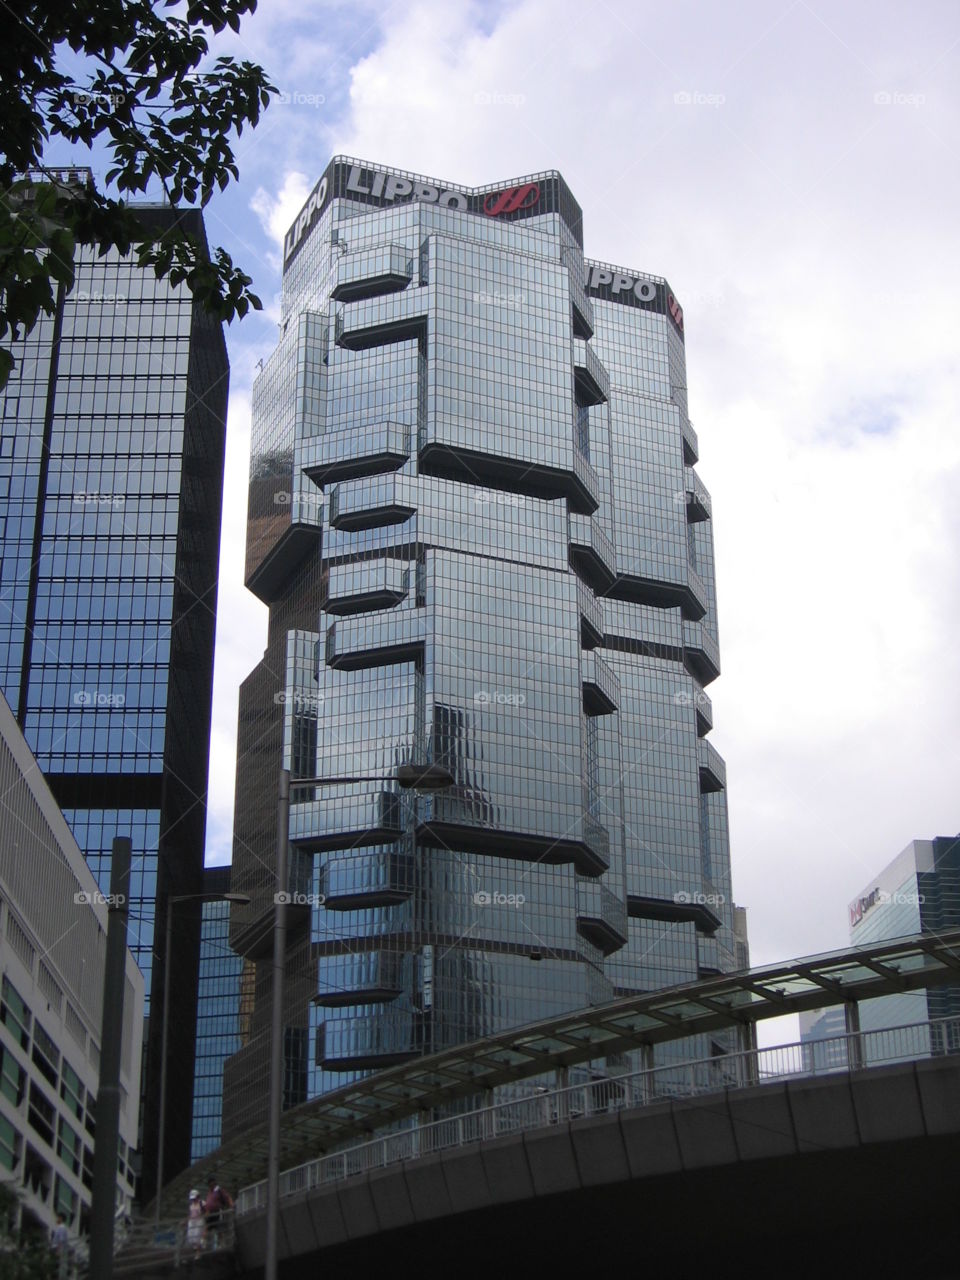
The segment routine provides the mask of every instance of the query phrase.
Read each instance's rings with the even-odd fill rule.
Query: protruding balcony
[[[616,712],[619,706],[620,696],[619,681],[611,669],[596,652],[589,651],[581,654],[581,668],[583,688],[583,703],[585,713],[590,716],[603,716]]]
[[[425,337],[427,327],[425,290],[416,289],[384,296],[370,297],[360,301],[344,303],[337,311],[335,326],[335,340],[337,345],[352,350],[364,350],[379,346]]]
[[[568,270],[572,316],[572,328],[575,337],[588,340],[593,336],[595,328],[595,318],[593,306],[584,289],[584,276],[585,270],[582,252],[565,244],[561,244],[561,261]]]
[[[320,1007],[337,1007],[388,1002],[395,999],[403,990],[403,955],[393,950],[376,949],[367,951],[328,956],[319,956],[318,961],[318,988],[313,1002]]]
[[[702,737],[713,728],[713,722],[712,701],[706,692],[698,688],[694,695],[694,703],[696,711],[697,727],[698,736]]]
[[[325,1021],[317,1029],[316,1064],[330,1070],[379,1069],[402,1062],[415,1055],[418,1036],[415,1017],[412,1011],[389,1009],[369,1015]]]
[[[701,792],[708,793],[723,790],[726,786],[726,768],[725,763],[710,742],[705,739],[699,739],[697,744],[700,785]]]
[[[691,564],[687,564],[687,597],[682,606],[684,617],[690,617],[695,620],[699,620],[706,614],[708,607],[708,598],[705,584]]]
[[[328,520],[332,527],[347,531],[353,531],[404,523],[416,512],[413,488],[408,479],[391,474],[347,481],[337,484],[331,492],[328,509]]]
[[[712,514],[712,503],[709,493],[696,473],[689,465],[684,468],[687,517],[689,523],[695,523],[710,519]]]
[[[681,427],[683,443],[684,463],[688,466],[694,466],[699,460],[698,438],[692,424],[681,414]]]
[[[588,514],[597,510],[600,504],[600,478],[576,447],[571,448],[571,470],[545,466],[533,460],[465,448],[431,438],[430,431],[424,431],[419,446],[419,469],[422,473],[546,499],[566,498],[572,510]]]
[[[374,560],[333,565],[329,571],[328,594],[324,606],[327,612],[335,614],[347,614],[392,608],[408,594],[410,581],[410,567],[402,561],[381,558]]]
[[[610,866],[609,832],[585,813],[579,821],[574,821],[557,836],[541,830],[512,830],[465,820],[462,803],[454,793],[423,797],[419,805],[417,836],[422,844],[528,862],[558,865],[572,863],[581,874],[592,877],[602,875]]]
[[[596,519],[576,512],[570,512],[568,516],[568,536],[570,561],[576,572],[597,591],[605,592],[616,580],[616,553],[613,545]]]
[[[325,664],[339,670],[354,670],[412,660],[422,653],[425,640],[425,615],[423,610],[403,609],[386,613],[364,614],[340,618],[328,628],[325,646]]]
[[[407,286],[413,277],[414,259],[410,251],[402,245],[392,244],[346,254],[338,259],[336,266],[336,282],[331,293],[332,298],[338,301],[352,301],[401,290]]]
[[[577,927],[579,932],[605,955],[610,955],[625,945],[628,936],[627,907],[601,880],[590,880],[578,879],[576,883],[577,915]]]
[[[609,397],[610,384],[608,374],[596,353],[585,340],[574,337],[573,342],[573,359],[576,402],[581,405],[595,405],[605,402]]]
[[[355,847],[362,844],[380,844],[399,840],[404,831],[405,809],[403,798],[399,793],[385,790],[373,783],[341,783],[319,787],[300,786],[292,779],[290,835],[291,843],[308,852]]]
[[[717,678],[720,673],[720,659],[718,645],[702,622],[684,620],[682,625],[683,629],[683,652],[684,664],[699,681],[704,685]]]
[[[395,471],[409,459],[412,446],[412,428],[410,424],[387,420],[371,424],[360,431],[353,429],[332,432],[302,440],[300,446],[300,462],[303,470],[318,485],[322,486],[334,482]]]
[[[371,851],[359,850],[348,855],[334,856],[325,863],[321,880],[327,910],[342,911],[389,905],[406,900],[411,896],[414,886],[414,865],[411,855],[398,851]]]
[[[602,607],[591,590],[580,577],[576,577],[578,608],[580,616],[581,648],[589,650],[602,645],[604,636]]]

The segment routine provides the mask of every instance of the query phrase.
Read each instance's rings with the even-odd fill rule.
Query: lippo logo
[[[483,201],[483,211],[488,216],[494,217],[535,207],[540,198],[540,187],[534,183],[528,183],[488,195]]]
[[[479,891],[473,894],[473,903],[479,906],[493,905],[518,907],[523,905],[526,900],[524,894],[507,894],[497,891],[492,892],[484,891]]]

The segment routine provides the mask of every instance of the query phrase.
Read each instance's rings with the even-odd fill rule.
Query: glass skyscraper
[[[75,286],[16,348],[17,366],[0,401],[0,674],[2,689],[103,892],[108,892],[110,851],[114,835],[130,835],[133,845],[130,945],[146,978],[148,1010],[162,997],[165,901],[168,894],[201,892],[202,879],[228,369],[222,326],[195,306],[189,292],[138,268],[135,258],[77,249]],[[189,1160],[200,909],[181,904],[175,922],[169,1048],[166,1168],[171,1174]],[[147,1020],[144,1126],[144,1190],[149,1193],[156,1156],[160,1019]],[[161,229],[178,218],[205,244],[202,216],[159,206],[140,206],[140,218]]]
[[[254,1012],[225,1074],[224,1129],[228,1138],[266,1114],[278,769],[291,769],[291,863],[284,1021],[285,1106],[333,1089],[359,1073],[588,1004],[736,968],[723,762],[707,739],[713,716],[705,688],[719,673],[711,499],[696,471],[698,441],[687,414],[683,311],[665,279],[584,257],[580,206],[556,171],[473,189],[343,157],[332,160],[285,239],[281,339],[254,386],[246,582],[270,608],[267,652],[242,687],[232,889],[253,899],[233,912],[232,943],[253,964]],[[431,763],[455,780],[444,792],[409,794],[396,785],[397,767]]]
[[[924,933],[937,934],[960,926],[960,836],[913,841],[848,905],[851,944],[861,947],[887,939]],[[907,992],[860,1003],[860,1029],[865,1032],[880,1032],[897,1027],[930,1022],[934,1024],[921,1037],[925,1052],[942,1052],[948,1047],[955,1052],[960,1042],[960,1028],[937,1020],[960,1020],[960,983],[952,982],[923,991]],[[867,1060],[880,1056],[887,1061],[918,1056],[916,1036],[900,1045],[892,1033],[888,1036],[866,1037],[864,1055]]]

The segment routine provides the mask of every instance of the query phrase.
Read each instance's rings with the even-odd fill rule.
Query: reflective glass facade
[[[104,893],[109,887],[109,853],[114,835],[130,835],[133,845],[130,944],[146,979],[148,1009],[162,996],[164,905],[167,894],[199,892],[202,872],[228,368],[221,326],[194,307],[189,293],[140,270],[132,257],[78,250],[75,287],[19,346],[16,369],[0,402],[0,528],[4,537],[0,581],[0,680],[16,717]],[[171,1173],[188,1159],[199,916],[179,908],[172,975],[180,1013],[171,1028],[166,1167]],[[155,1019],[145,1062],[144,1152],[145,1190],[154,1164],[159,1072],[159,1019]],[[141,217],[163,227],[174,215],[168,208],[142,207]],[[199,214],[186,215],[191,233],[204,238]]]
[[[229,947],[230,903],[221,900],[202,903],[202,912],[197,1009],[197,1031],[194,1079],[191,1164],[221,1145],[222,1086],[224,1062],[240,1047],[239,1037],[241,958]],[[224,894],[229,890],[230,867],[208,867],[204,873],[203,893]]]
[[[932,840],[915,840],[896,857],[849,907],[850,936],[852,945],[863,946],[883,940],[923,933],[938,934],[947,929],[960,927],[960,837],[939,837]],[[876,1031],[943,1018],[960,1019],[960,983],[948,983],[926,991],[906,992],[860,1003],[860,1024],[862,1031]],[[949,1045],[955,1053],[959,1035],[955,1029],[932,1029],[928,1042],[930,1052],[942,1052]],[[885,1060],[897,1060],[895,1040],[876,1038],[866,1042],[865,1057],[883,1055]]]
[[[278,768],[292,770],[289,936],[285,1013],[286,1105],[318,1095],[368,1070],[578,1007],[736,967],[723,762],[707,739],[713,716],[705,686],[719,674],[710,497],[695,469],[698,441],[687,417],[683,313],[666,280],[583,258],[580,208],[558,173],[543,173],[475,190],[339,157],[332,161],[286,239],[281,341],[254,387],[246,581],[271,608],[267,653],[242,687],[232,888],[254,900],[233,914],[232,942],[253,964],[254,1011],[225,1077],[224,1136],[265,1117]],[[395,772],[408,763],[441,765],[455,780],[445,791],[402,793]]]

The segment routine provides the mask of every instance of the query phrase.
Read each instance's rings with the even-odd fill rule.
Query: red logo
[[[677,301],[672,293],[668,293],[667,298],[668,308],[678,328],[683,331],[683,312]]]
[[[485,198],[483,206],[483,212],[489,216],[497,216],[519,210],[532,208],[539,201],[540,193],[539,185],[532,183],[507,189],[497,193],[493,193]]]

